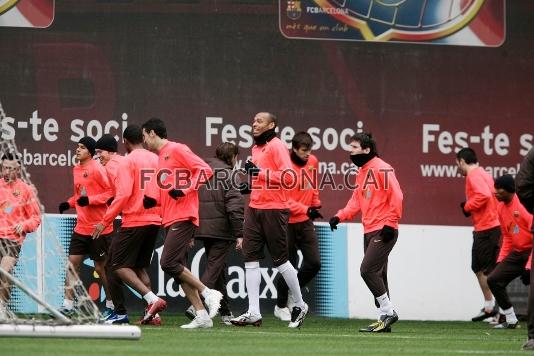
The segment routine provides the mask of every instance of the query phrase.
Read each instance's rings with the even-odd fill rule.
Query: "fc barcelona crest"
[[[287,6],[286,10],[288,18],[292,20],[296,20],[300,18],[302,13],[301,5],[301,1],[299,0],[288,0],[287,2]]]

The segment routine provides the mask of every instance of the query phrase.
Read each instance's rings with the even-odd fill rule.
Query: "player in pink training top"
[[[312,137],[306,132],[299,132],[292,138],[292,147],[290,155],[293,169],[298,179],[298,184],[288,191],[288,201],[290,212],[287,240],[289,259],[293,266],[298,266],[298,255],[296,251],[300,250],[303,258],[301,267],[298,272],[298,278],[301,289],[305,287],[318,273],[321,266],[318,242],[313,219],[323,218],[319,211],[321,204],[318,187],[318,159],[311,153],[313,144]],[[273,314],[282,321],[291,321],[291,315],[292,303],[288,303],[288,287],[283,278],[278,278],[277,285],[278,298]]]
[[[78,274],[86,254],[94,261],[96,271],[100,277],[105,290],[106,296],[110,296],[105,269],[105,265],[113,229],[112,225],[102,231],[102,237],[96,241],[91,236],[95,226],[103,217],[107,208],[106,202],[112,197],[112,191],[104,167],[93,159],[96,143],[91,137],[86,136],[79,140],[76,151],[76,157],[79,163],[73,167],[74,185],[74,194],[66,202],[62,202],[59,206],[59,212],[61,213],[75,206],[77,215],[77,222],[73,232],[69,248],[69,260],[74,270]],[[69,317],[75,313],[74,304],[74,280],[77,276],[67,273],[65,285],[65,294],[63,305],[59,311]]]
[[[113,200],[116,194],[116,188],[119,165],[125,158],[118,153],[118,144],[113,135],[105,134],[96,142],[95,151],[95,156],[105,168],[112,192],[112,197],[105,203],[109,206]],[[122,289],[123,285],[122,281],[112,273],[109,267],[109,263],[111,256],[109,252],[108,260],[106,264],[106,271],[109,288],[111,295],[106,297],[106,307],[103,312],[103,317],[106,323],[128,323],[126,309],[124,305],[125,301],[124,294]]]
[[[392,167],[378,156],[375,140],[370,133],[357,133],[351,139],[351,160],[359,169],[356,179],[356,187],[347,205],[328,221],[333,231],[340,221],[353,219],[361,211],[364,230],[364,257],[360,267],[361,275],[375,299],[375,304],[379,310],[379,316],[378,321],[358,331],[363,332],[390,332],[392,324],[398,321],[398,316],[390,300],[387,276],[388,262],[389,255],[396,243],[398,236],[398,223],[402,215],[403,194]]]
[[[154,207],[159,200],[161,207],[162,223],[166,230],[166,235],[162,254],[160,262],[162,270],[171,275],[176,281],[180,282],[187,298],[196,310],[196,317],[188,324],[180,326],[185,329],[204,328],[209,328],[213,326],[212,318],[216,316],[220,307],[220,303],[223,296],[219,291],[208,288],[186,267],[187,261],[187,253],[194,242],[194,233],[199,221],[199,211],[198,186],[205,183],[212,175],[212,171],[209,165],[192,152],[186,145],[168,140],[166,127],[162,120],[153,117],[142,125],[144,142],[148,149],[158,154],[158,163],[157,182],[161,188],[157,197],[146,194],[143,205],[147,208]],[[200,298],[199,292],[203,297],[208,310],[207,312]]]
[[[491,291],[487,283],[487,277],[492,271],[495,266],[500,247],[501,232],[497,209],[497,201],[494,195],[494,180],[479,164],[475,151],[469,147],[459,150],[456,156],[456,160],[460,173],[466,177],[465,186],[466,201],[459,204],[465,217],[471,217],[474,226],[472,252],[472,262],[471,267],[477,278],[484,297],[484,305],[480,312],[471,320],[477,322],[496,315],[498,311],[496,307]]]
[[[41,222],[40,210],[36,196],[32,188],[19,178],[20,170],[20,164],[13,154],[5,153],[2,158],[2,179],[0,182],[0,267],[8,273],[11,273],[18,260],[22,245],[27,234],[36,230],[39,226]],[[4,276],[0,275],[0,320],[5,317],[7,305],[10,295],[10,283]]]
[[[267,246],[275,266],[284,279],[294,299],[295,304],[288,327],[296,328],[301,326],[308,311],[308,305],[303,301],[296,270],[288,259],[287,236],[288,222],[290,213],[289,209],[287,191],[293,182],[292,165],[286,145],[276,135],[277,118],[272,114],[267,112],[260,112],[254,116],[252,128],[255,144],[252,149],[252,161],[248,161],[245,165],[245,169],[251,180],[251,193],[249,206],[246,210],[243,231],[243,244],[242,249],[245,259],[246,283],[249,305],[248,311],[238,317],[231,320],[232,324],[239,326],[253,325],[260,326],[262,322],[259,301],[259,292],[261,280],[260,260],[264,258],[264,247]]]
[[[147,315],[141,319],[141,324],[160,325],[161,321],[158,313],[166,307],[166,302],[151,291],[150,279],[146,271],[150,264],[161,223],[160,208],[144,209],[143,202],[146,188],[155,177],[158,161],[158,156],[142,147],[143,140],[141,127],[134,125],[128,125],[123,134],[123,139],[128,155],[121,160],[115,171],[117,175],[114,184],[115,195],[102,220],[96,227],[92,238],[97,238],[106,227],[112,224],[115,218],[122,212],[122,220],[118,235],[112,239],[108,264],[108,269],[118,278],[126,283],[140,294],[147,303]],[[128,322],[126,308],[115,309],[115,315],[106,320],[106,324],[118,324]]]
[[[499,202],[497,208],[503,239],[502,245],[497,260],[497,265],[486,280],[500,308],[500,314],[505,316],[505,320],[494,327],[498,329],[515,329],[519,324],[509,297],[506,290],[507,285],[518,276],[526,286],[530,283],[530,275],[532,255],[532,236],[531,232],[533,217],[520,202],[515,193],[515,184],[514,179],[511,175],[507,174],[496,179],[494,184],[496,197]]]

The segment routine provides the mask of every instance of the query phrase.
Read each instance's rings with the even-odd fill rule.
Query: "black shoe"
[[[394,310],[392,315],[385,315],[383,319],[381,316],[381,320],[377,323],[380,324],[371,332],[388,332],[387,329],[389,328],[391,332],[391,325],[398,321],[398,316],[397,314]]]
[[[308,312],[308,306],[305,302],[303,308],[298,307],[294,306],[291,315],[291,320],[288,325],[289,328],[299,328],[302,324]]]
[[[493,327],[496,329],[515,329],[520,327],[519,322],[513,323],[509,323],[505,321],[505,322],[499,324]]]
[[[359,332],[371,332],[378,326],[381,321],[381,320],[379,320],[375,322],[366,327],[362,328],[359,329]],[[382,315],[381,318],[382,319]]]
[[[190,306],[184,313],[186,317],[190,320],[191,320],[195,319],[196,315],[196,311],[193,306]]]
[[[381,315],[379,320],[375,322],[364,328],[359,329],[359,332],[374,332],[375,330],[376,329],[383,324],[387,316],[388,315]],[[389,326],[380,331],[381,332],[391,332],[391,327]]]
[[[379,325],[379,322],[375,322],[364,328],[359,329],[359,332],[367,333],[368,332],[373,332],[375,328]],[[380,332],[385,332],[387,333],[391,332],[391,327],[388,327],[384,329]]]
[[[472,318],[472,321],[475,322],[483,321],[485,319],[495,316],[498,312],[497,308],[495,308],[489,313],[486,312],[484,308],[476,315],[476,316]]]

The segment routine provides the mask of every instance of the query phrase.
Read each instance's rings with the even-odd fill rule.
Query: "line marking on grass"
[[[239,328],[239,333],[268,335],[285,336],[294,335],[308,337],[319,337],[323,336],[343,338],[375,338],[408,339],[442,340],[451,340],[451,336],[427,336],[419,335],[415,336],[403,335],[397,335],[389,333],[379,333],[373,334],[369,333],[341,334],[312,333],[299,332],[291,333],[291,331],[286,332],[272,331],[266,331],[244,330]],[[479,337],[482,335],[473,335],[473,337],[461,337],[463,338],[454,337],[455,340],[462,340],[469,341]],[[230,333],[236,333],[235,329],[228,330],[220,329],[217,332]]]

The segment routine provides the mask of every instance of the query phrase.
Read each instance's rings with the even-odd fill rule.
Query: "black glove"
[[[112,203],[114,199],[114,197],[111,197],[111,199],[110,197],[106,203],[107,206],[110,206]]]
[[[466,202],[462,202],[461,204],[460,202],[460,206],[465,217],[470,217],[471,215],[472,214],[468,212],[464,209]]]
[[[143,202],[143,206],[145,209],[149,209],[154,207],[158,204],[157,203],[156,199],[149,197],[145,195],[144,194]]]
[[[67,202],[63,202],[59,204],[59,213],[62,214],[63,214],[63,212],[69,209],[70,209],[70,204]]]
[[[529,269],[525,269],[520,277],[521,281],[524,285],[529,285],[530,283],[530,271]]]
[[[181,197],[184,197],[185,195],[182,190],[176,189],[170,189],[168,193],[171,198],[175,200],[176,200]]]
[[[383,242],[387,243],[393,239],[395,235],[395,230],[393,227],[386,225],[384,225],[381,231],[380,235],[382,238]]]
[[[246,161],[245,165],[244,167],[247,174],[251,176],[256,176],[259,174],[260,170],[254,163],[250,161]]]
[[[335,216],[331,218],[330,218],[329,222],[331,230],[332,231],[336,230],[338,225],[340,221],[339,217]]]
[[[318,209],[318,208],[313,207],[309,207],[307,211],[307,216],[312,220],[316,220],[314,219],[321,218],[322,220],[323,216],[320,213]]]
[[[239,184],[238,188],[239,190],[242,195],[247,195],[251,193],[252,191],[248,183],[244,182],[244,183]]]
[[[77,200],[77,204],[82,207],[89,205],[89,198],[86,196],[82,196]]]

